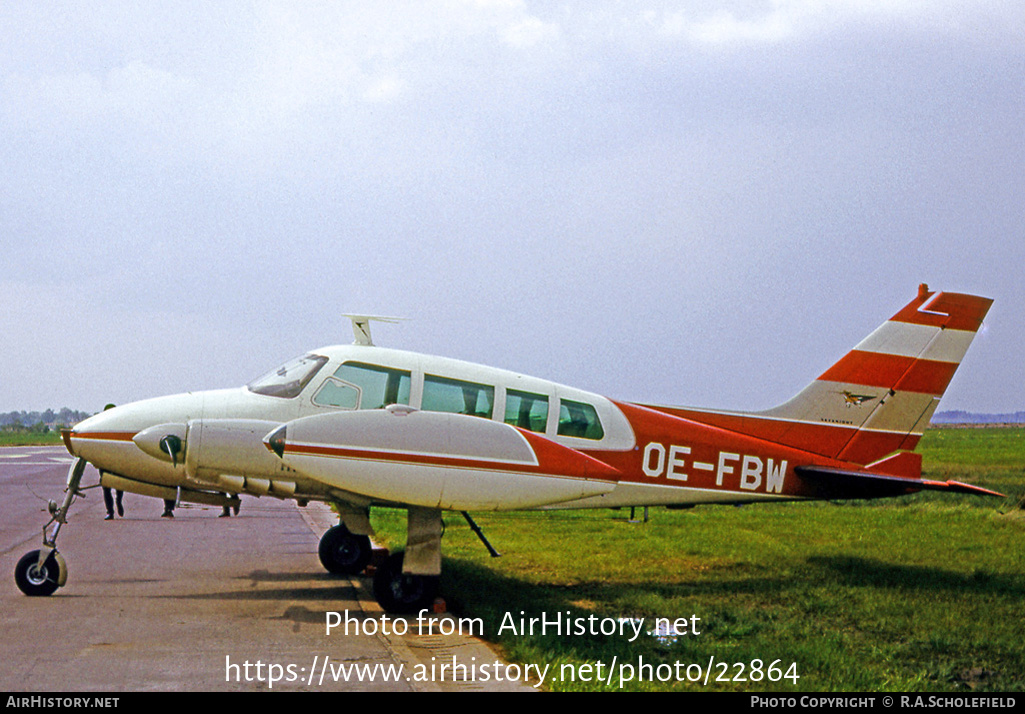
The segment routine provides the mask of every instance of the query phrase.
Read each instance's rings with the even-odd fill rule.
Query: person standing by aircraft
[[[104,501],[106,509],[106,515],[105,520],[113,520],[114,516],[115,499],[111,488],[104,486],[102,488]],[[120,517],[124,517],[124,512],[122,503],[123,495],[123,491],[117,489],[116,494],[116,506],[117,512]],[[103,411],[107,411],[115,407],[114,403],[109,403],[105,406]]]
[[[114,516],[115,500],[115,495],[110,487],[102,487],[104,501],[106,509],[106,515],[105,520],[113,520]],[[122,503],[123,497],[123,491],[117,489],[116,494],[116,508],[118,516],[123,517],[124,511]]]

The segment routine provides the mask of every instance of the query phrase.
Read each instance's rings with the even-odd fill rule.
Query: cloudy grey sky
[[[920,281],[942,290],[980,293],[997,301],[940,409],[1025,410],[1025,126],[1025,6],[1017,0],[846,0],[566,2],[451,0],[440,2],[52,2],[6,0],[0,4],[0,296],[0,411],[67,407],[85,410],[167,393],[239,385],[306,349],[352,340],[346,311],[406,316],[409,322],[375,327],[377,343],[493,364],[627,400],[759,410],[786,400],[913,297]]]

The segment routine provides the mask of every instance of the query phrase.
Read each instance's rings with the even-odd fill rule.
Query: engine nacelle
[[[538,435],[495,421],[465,415],[420,411],[404,407],[390,407],[380,410],[329,413],[290,421],[265,437],[266,453],[275,452],[285,464],[326,484],[378,500],[454,510],[503,510],[551,504],[607,493],[616,487],[619,473],[609,465]]]

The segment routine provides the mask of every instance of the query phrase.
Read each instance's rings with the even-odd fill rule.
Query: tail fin
[[[993,300],[965,294],[930,292],[923,283],[916,298],[854,348],[794,398],[756,416],[790,423],[775,436],[776,440],[855,464],[870,465],[896,451],[914,449],[991,305]],[[831,431],[830,438],[818,441],[807,428],[808,424],[848,427]]]

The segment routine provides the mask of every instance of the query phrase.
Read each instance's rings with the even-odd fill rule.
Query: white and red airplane
[[[485,366],[372,345],[367,317],[352,316],[356,343],[313,350],[241,388],[173,395],[110,408],[63,432],[64,443],[75,457],[62,505],[51,503],[43,547],[24,556],[15,571],[19,587],[28,595],[49,595],[65,583],[68,571],[55,543],[88,461],[100,471],[102,485],[149,496],[229,506],[242,494],[334,503],[341,521],[321,538],[320,559],[329,572],[361,573],[370,559],[370,508],[394,505],[408,509],[407,547],[375,571],[374,593],[385,610],[412,613],[433,603],[441,570],[442,511],[474,511],[555,508],[595,508],[898,496],[926,489],[1000,496],[994,492],[958,482],[923,480],[916,445],[993,301],[965,294],[931,292],[922,284],[916,298],[792,399],[769,411],[746,413],[624,403],[552,382]]]

